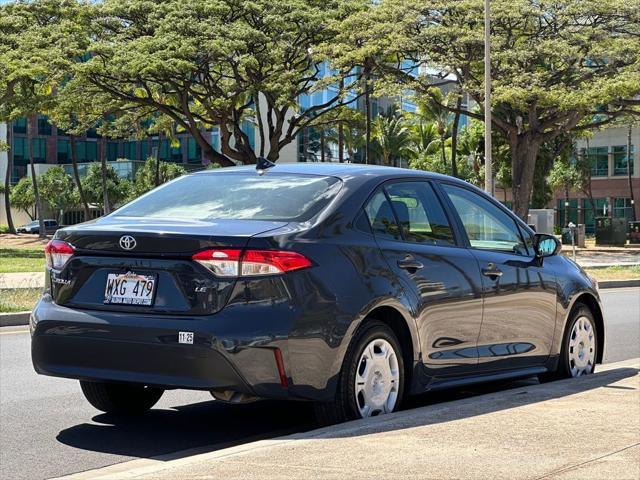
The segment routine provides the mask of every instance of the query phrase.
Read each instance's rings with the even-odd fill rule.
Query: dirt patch
[[[40,239],[37,234],[20,234],[16,235],[12,234],[0,234],[0,248],[37,248],[45,246],[51,237],[50,235],[47,239]]]

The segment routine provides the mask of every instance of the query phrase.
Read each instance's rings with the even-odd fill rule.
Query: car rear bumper
[[[178,317],[71,309],[54,304],[47,294],[38,303],[31,315],[32,359],[35,370],[41,374],[77,379],[140,383],[171,388],[231,390],[254,396],[270,398],[291,398],[291,390],[282,384],[274,354],[274,349],[279,348],[287,360],[286,322],[280,321],[270,325],[263,322],[260,329],[252,329],[250,320],[243,321],[236,315],[219,314],[208,316]],[[180,331],[193,332],[194,344],[178,344],[178,335]],[[247,337],[246,331],[251,331],[251,338]]]

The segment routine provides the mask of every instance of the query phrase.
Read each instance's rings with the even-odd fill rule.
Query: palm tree
[[[415,158],[423,154],[434,154],[439,148],[440,144],[440,140],[438,136],[437,127],[435,123],[426,121],[419,115],[412,114],[408,117],[409,123],[409,135],[412,145],[412,153]]]
[[[440,148],[443,162],[446,166],[447,161],[446,156],[446,140],[449,135],[451,127],[450,114],[449,110],[444,105],[446,100],[440,89],[437,88],[432,90],[429,96],[418,101],[418,114],[423,117],[426,121],[430,121],[435,124],[440,141]]]
[[[380,115],[375,119],[373,127],[373,134],[380,148],[380,152],[385,163],[392,166],[396,166],[397,161],[403,157],[407,156],[411,142],[409,130],[403,117],[396,113],[389,112],[387,115]]]

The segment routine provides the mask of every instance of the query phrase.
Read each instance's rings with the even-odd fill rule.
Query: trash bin
[[[580,248],[585,248],[586,246],[586,229],[585,224],[578,224],[575,232],[576,240],[576,246]]]
[[[640,244],[640,221],[637,221],[633,222],[629,222],[629,240],[631,244]]]
[[[627,222],[625,218],[597,217],[595,220],[595,235],[596,245],[604,245],[623,246],[626,242],[626,224]]]

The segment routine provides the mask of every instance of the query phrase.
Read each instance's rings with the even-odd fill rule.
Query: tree
[[[572,156],[573,150],[573,145],[572,138],[568,137],[557,146],[555,148],[556,155],[550,172],[549,173],[547,180],[552,189],[555,190],[562,187],[565,197],[565,202],[563,226],[568,226],[569,206],[570,190],[580,183],[580,174],[575,163],[575,157]]]
[[[442,157],[442,163],[447,164],[445,143],[450,131],[451,122],[450,121],[450,111],[447,107],[448,102],[441,90],[437,88],[432,88],[427,95],[418,98],[418,112],[428,121],[432,121],[437,131],[440,141],[440,149]],[[456,167],[452,164],[451,174],[457,176]]]
[[[154,188],[158,185],[164,183],[180,176],[186,173],[185,168],[175,163],[165,162],[161,162],[159,170],[157,170],[157,161],[154,157],[149,157],[141,168],[139,168],[135,175],[133,192],[136,197],[141,195]],[[158,172],[159,183],[156,183],[156,172]]]
[[[47,112],[50,108],[54,93],[55,85],[60,84],[68,73],[67,65],[78,53],[74,32],[87,4],[77,2],[73,0],[36,0],[31,2],[17,2],[0,5],[0,63],[4,68],[0,69],[0,120],[10,121],[20,117],[27,117],[27,147],[32,184],[37,214],[40,224],[39,232],[42,238],[46,237],[42,207],[35,170],[33,154],[33,122],[31,117],[40,112]]]
[[[640,90],[640,0],[621,2],[610,0],[561,0],[554,2],[539,2],[531,0],[493,0],[491,25],[493,96],[493,126],[506,136],[511,155],[514,210],[522,219],[526,218],[531,198],[535,167],[540,147],[563,133],[600,126],[637,109]],[[386,0],[378,8],[382,23],[376,32],[376,44],[369,49],[384,49],[387,58],[396,57],[395,63],[384,62],[377,65],[378,74],[388,76],[419,93],[433,92],[433,86],[450,85],[466,93],[479,106],[483,107],[483,2],[479,0]],[[409,75],[406,67],[407,59],[430,68],[420,75]],[[484,114],[468,108],[460,113],[482,120]],[[441,103],[453,112],[460,109]]]
[[[17,208],[24,211],[28,215],[31,220],[35,220],[37,212],[32,180],[26,176],[20,179],[17,184],[12,187],[9,192],[10,200],[12,205]]]
[[[4,205],[7,217],[7,222],[8,232],[14,234],[16,233],[12,218],[11,205],[9,194],[11,183],[11,179],[13,171],[11,157],[11,153],[9,151],[9,146],[5,141],[0,141],[0,152],[9,152],[7,156],[7,166],[5,174],[5,182],[2,186],[2,193],[4,193]],[[12,125],[8,124],[8,135],[11,136]]]
[[[130,197],[132,186],[130,182],[118,176],[114,168],[110,166],[106,166],[106,179],[107,195],[104,195],[103,186],[102,164],[94,163],[89,166],[86,176],[83,181],[83,185],[89,202],[94,203],[104,209],[104,199],[108,196],[109,200],[113,205],[117,206]]]
[[[389,111],[386,115],[378,115],[374,122],[373,131],[374,137],[379,146],[382,158],[386,165],[395,166],[400,166],[399,161],[403,158],[407,158],[410,144],[410,137],[408,128],[404,119],[398,112]]]
[[[169,117],[193,136],[208,160],[227,166],[235,162],[254,163],[257,158],[245,125],[257,126],[261,151],[268,144],[267,159],[277,160],[281,149],[294,140],[301,129],[312,125],[324,114],[353,100],[347,96],[361,76],[351,69],[335,70],[324,76],[324,59],[317,48],[336,33],[329,28],[331,19],[345,14],[351,4],[363,3],[355,0],[343,1],[295,0],[240,2],[233,0],[168,0],[160,3],[141,0],[106,0],[92,5],[90,59],[77,63],[73,77],[65,88],[81,91],[94,102],[108,104],[118,101],[120,109],[149,109]],[[299,109],[299,98],[324,89],[334,81],[341,87],[328,90],[328,98]],[[203,130],[217,126],[220,130],[220,153],[214,150]]]
[[[73,209],[78,206],[79,198],[72,179],[64,170],[63,166],[57,166],[48,169],[45,173],[41,175],[38,182],[40,187],[42,200],[55,214],[59,223],[62,223],[62,211]]]

